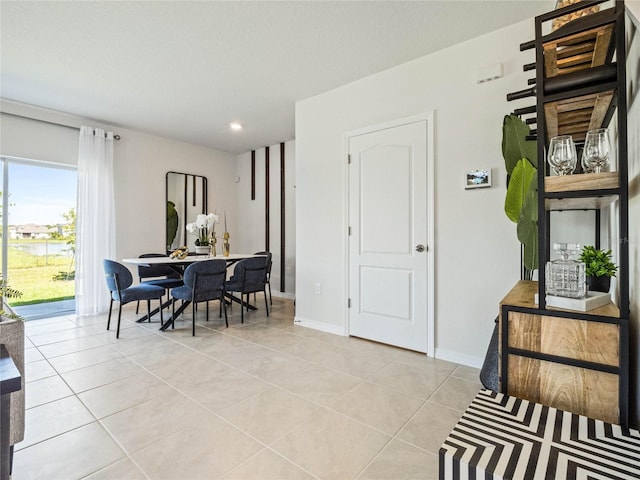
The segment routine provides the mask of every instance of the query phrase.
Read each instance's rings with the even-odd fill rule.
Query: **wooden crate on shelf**
[[[602,92],[575,97],[545,104],[545,117],[547,128],[547,139],[560,135],[572,135],[575,142],[584,141],[587,131],[602,127],[604,120],[609,109],[614,95],[613,91]]]
[[[600,5],[594,5],[577,11],[554,19],[552,23],[553,30],[557,30],[568,23],[584,16],[590,15],[599,11],[600,11]],[[583,0],[558,0],[555,9],[557,10],[564,7],[578,3]]]
[[[548,78],[604,65],[607,60],[613,35],[613,25],[610,24],[585,31],[543,44],[545,69],[545,77]]]

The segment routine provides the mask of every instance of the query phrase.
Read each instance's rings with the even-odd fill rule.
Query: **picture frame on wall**
[[[465,173],[465,189],[471,189],[480,188],[491,187],[491,169],[479,169],[475,170],[469,171]]]

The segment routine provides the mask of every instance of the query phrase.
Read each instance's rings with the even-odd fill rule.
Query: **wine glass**
[[[593,173],[592,167],[588,164],[586,160],[586,156],[583,149],[581,157],[581,162],[582,172],[586,174],[589,173]]]
[[[591,130],[586,133],[585,144],[583,153],[584,163],[589,169],[595,173],[600,173],[603,167],[609,163],[610,143],[608,129],[602,127],[601,129]]]
[[[560,175],[564,175],[571,174],[575,169],[577,161],[577,154],[575,145],[571,136],[570,135],[554,136],[550,141],[547,159],[551,167]]]

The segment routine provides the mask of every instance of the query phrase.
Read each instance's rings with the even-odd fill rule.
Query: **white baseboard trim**
[[[305,319],[295,315],[294,320],[294,324],[310,328],[328,333],[334,334],[342,336],[346,336],[343,326],[333,325],[328,324],[311,320]]]
[[[282,298],[290,300],[295,300],[295,294],[283,292],[280,292],[272,291],[272,295],[273,297]]]
[[[440,348],[436,348],[435,358],[456,363],[467,366],[477,368],[481,368],[485,358],[465,354]]]

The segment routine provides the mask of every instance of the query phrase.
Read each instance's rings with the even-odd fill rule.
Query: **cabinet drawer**
[[[508,315],[509,330],[508,339],[510,348],[514,348],[613,366],[618,366],[620,361],[619,347],[620,343],[618,325],[598,322],[559,317],[545,316],[511,311]]]
[[[614,374],[515,355],[509,355],[509,377],[508,394],[517,397],[613,423],[619,423],[619,376]]]

